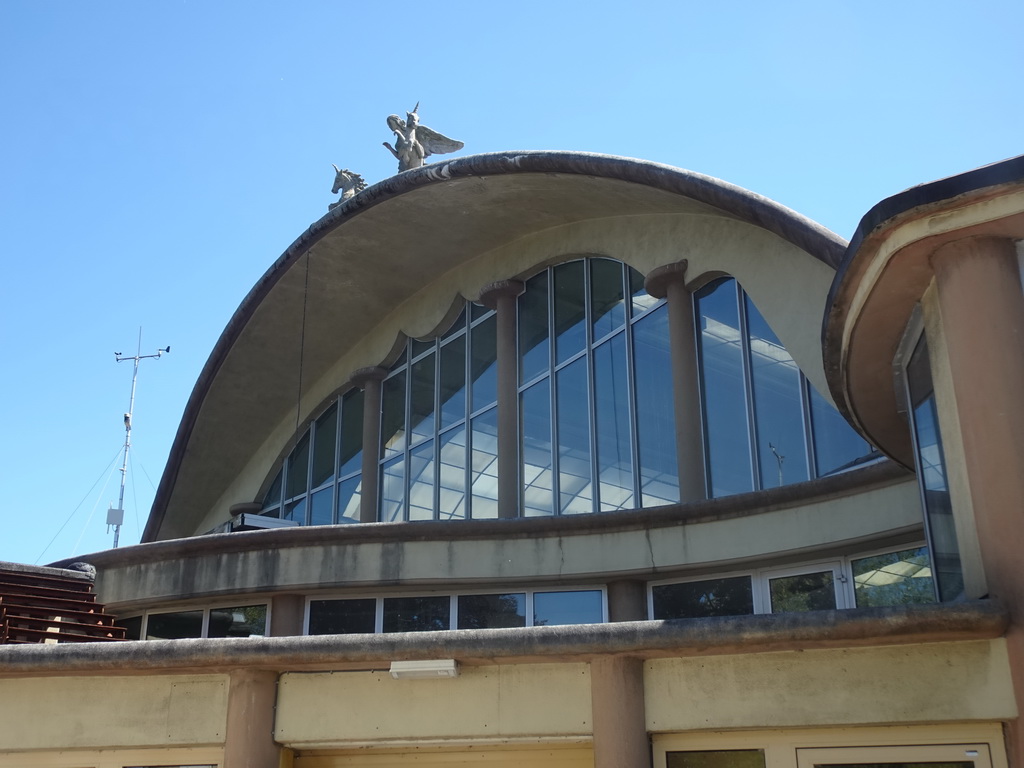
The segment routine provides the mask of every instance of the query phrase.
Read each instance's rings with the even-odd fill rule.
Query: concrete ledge
[[[146,564],[207,554],[220,554],[317,546],[333,542],[351,544],[374,542],[460,541],[498,537],[505,539],[568,536],[642,529],[654,529],[762,514],[811,502],[819,502],[904,481],[913,474],[894,462],[887,460],[856,470],[781,487],[696,502],[622,512],[558,517],[521,518],[505,520],[403,522],[323,526],[306,526],[210,535],[147,543],[84,555],[54,563],[56,567],[73,561],[86,561],[101,570],[139,564]]]
[[[0,646],[0,677],[25,676],[84,675],[101,673],[140,674],[151,672],[190,673],[238,668],[305,671],[386,668],[391,660],[453,658],[466,665],[582,661],[623,654],[645,658],[708,656],[826,648],[846,648],[1001,638],[1009,623],[1008,614],[999,602],[985,600],[959,603],[667,621],[626,622],[610,624],[366,635],[334,635],[247,639],[207,639],[15,646]]]

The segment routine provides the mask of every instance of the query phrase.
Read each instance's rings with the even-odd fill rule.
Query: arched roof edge
[[[466,156],[432,164],[392,176],[370,186],[333,209],[309,226],[266,271],[244,298],[219,337],[189,396],[140,541],[156,541],[177,479],[186,448],[208,390],[239,335],[255,311],[283,275],[322,238],[359,213],[414,190],[460,178],[516,174],[558,174],[581,175],[640,184],[697,200],[781,237],[836,270],[848,246],[842,238],[816,222],[764,196],[707,175],[656,162],[604,154],[545,150],[541,151],[509,151]]]

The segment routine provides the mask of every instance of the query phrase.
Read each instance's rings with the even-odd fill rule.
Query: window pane
[[[358,475],[338,483],[337,514],[337,522],[341,524],[356,523],[360,522],[361,476]]]
[[[809,390],[816,463],[818,476],[822,476],[847,466],[870,453],[871,447],[864,439],[860,437],[832,405],[821,396],[813,386],[808,385]]]
[[[280,518],[294,521],[301,525],[306,524],[306,505],[307,497],[303,496],[297,500],[286,504]]]
[[[618,334],[594,350],[595,400],[600,511],[606,511],[634,508],[634,505],[627,362],[624,334]]]
[[[278,505],[281,501],[283,471],[279,470],[271,484],[269,489],[266,494],[262,505],[264,509]]]
[[[627,267],[629,276],[629,281],[632,298],[632,316],[635,318],[658,303],[659,300],[652,296],[645,290],[644,285],[645,279],[643,275],[631,267]]]
[[[307,491],[309,450],[309,433],[306,432],[293,450],[288,459],[287,466],[287,486],[284,498],[288,499]]]
[[[931,377],[930,361],[926,338],[922,337],[912,355],[907,368],[907,376],[913,412],[914,431],[917,453],[918,480],[923,494],[929,540],[940,601],[953,600],[963,592],[963,581],[950,495],[947,484],[944,454],[939,426]]]
[[[475,412],[496,402],[497,370],[496,329],[496,314],[491,316],[470,330],[471,348],[470,374],[471,378],[471,410]]]
[[[368,599],[336,600],[314,600],[310,602],[309,617],[309,635],[371,633],[375,631],[376,599]]]
[[[465,494],[466,476],[466,427],[464,425],[444,433],[440,438],[439,475],[439,520],[462,519],[466,516]]]
[[[739,576],[666,585],[657,585],[652,588],[653,606],[653,619],[699,618],[713,616],[747,615],[754,613],[752,583],[750,576]]]
[[[432,440],[412,449],[410,456],[409,520],[429,520],[434,518],[434,441]]]
[[[573,624],[602,623],[603,619],[602,592],[598,590],[588,591],[539,592],[534,594],[534,626],[549,626]]]
[[[440,429],[444,429],[464,419],[466,415],[466,385],[465,336],[461,336],[440,348]]]
[[[698,303],[700,330],[701,372],[706,442],[705,452],[709,467],[711,497],[719,497],[753,490],[745,393],[743,357],[740,335],[736,283],[731,279],[716,283],[708,290],[702,291]]]
[[[730,750],[726,751],[684,751],[670,752],[666,754],[666,768],[765,768],[766,763],[763,750]]]
[[[562,514],[589,513],[593,511],[593,490],[592,486],[589,411],[590,400],[588,393],[586,358],[581,358],[557,373],[557,422],[559,449],[559,478],[560,510]]]
[[[475,303],[470,303],[470,321],[475,321],[484,316],[491,311],[489,308],[481,304]]]
[[[548,278],[546,270],[526,282],[525,292],[518,299],[518,334],[520,361],[520,383],[526,382],[549,369],[548,310]]]
[[[662,305],[634,324],[634,342],[636,393],[636,409],[641,489],[641,506],[648,507],[679,502],[678,472],[671,370],[667,305]]]
[[[150,614],[147,623],[146,640],[165,639],[199,638],[202,634],[203,610],[187,611]]]
[[[383,633],[399,632],[450,630],[450,598],[446,596],[431,596],[427,597],[384,598]]]
[[[819,572],[769,579],[771,612],[776,613],[797,612],[836,609],[836,602],[832,571]]]
[[[120,618],[114,621],[116,626],[122,627],[126,629],[125,637],[129,640],[141,640],[142,616],[136,616],[127,618]]]
[[[413,364],[411,378],[411,406],[410,423],[411,441],[415,443],[425,438],[432,437],[436,430],[434,414],[435,356],[431,354]]]
[[[935,602],[934,587],[927,548],[921,547],[903,551],[871,556],[852,561],[852,566],[857,607],[885,606]]]
[[[514,594],[464,595],[458,597],[458,629],[510,628],[526,626],[525,593],[512,593]]]
[[[475,417],[472,422],[472,459],[471,474],[472,492],[471,513],[472,519],[497,519],[497,408],[492,409]]]
[[[591,308],[592,338],[597,341],[621,326],[625,323],[625,306],[623,292],[622,267],[621,263],[605,259],[593,259],[589,261],[591,268]]]
[[[584,348],[586,341],[586,331],[584,265],[584,261],[575,261],[557,266],[554,270],[554,311],[556,358],[556,364],[566,361]]]
[[[415,339],[411,339],[409,343],[410,353],[411,358],[415,359],[428,350],[432,350],[435,346],[435,341],[431,340],[423,341]]]
[[[266,621],[267,615],[267,605],[252,605],[239,607],[211,609],[207,636],[211,638],[240,637],[264,637],[267,633]]]
[[[748,296],[746,302],[761,477],[762,488],[771,488],[808,479],[803,413],[800,390],[801,378],[796,364],[756,308]]]
[[[441,340],[445,340],[464,330],[466,323],[466,309],[464,307],[459,316],[449,329],[442,335]]]
[[[404,519],[405,493],[405,487],[404,456],[399,457],[383,465],[381,469],[380,521],[385,522],[399,521]]]
[[[520,413],[521,425],[521,480],[523,484],[523,516],[551,515],[553,511],[553,480],[550,401],[549,396],[549,380],[544,379],[522,393]]]
[[[339,476],[343,476],[360,469],[362,458],[362,438],[364,394],[362,390],[355,389],[348,392],[342,397],[341,428],[341,448]]]
[[[405,447],[405,412],[406,376],[404,371],[384,380],[382,390],[381,443],[381,458],[389,458],[403,451]]]
[[[329,525],[333,524],[333,495],[334,489],[332,485],[326,488],[312,494],[310,505],[310,525]]]
[[[335,447],[337,431],[337,407],[335,403],[315,422],[311,488],[317,488],[329,479],[333,478],[335,465]]]

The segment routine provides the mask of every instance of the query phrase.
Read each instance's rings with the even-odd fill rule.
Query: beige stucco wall
[[[836,650],[808,650],[751,655],[651,660],[645,666],[647,730],[658,732],[709,729],[762,728],[1010,719],[1017,716],[1004,639],[995,640]]]
[[[562,737],[588,735],[591,731],[589,665],[576,663],[463,668],[460,677],[449,679],[394,680],[387,671],[281,675],[274,739],[288,746],[327,746],[358,742],[461,739],[506,739],[524,736]]]
[[[857,547],[859,542],[876,542],[888,532],[919,529],[921,518],[916,482],[912,479],[838,498],[797,502],[761,513],[649,528],[643,525],[624,530],[576,527],[571,535],[517,535],[511,530],[467,540],[461,538],[426,540],[410,537],[381,540],[346,536],[353,528],[332,528],[313,544],[284,548],[260,547],[226,556],[219,550],[166,560],[149,559],[128,565],[103,567],[96,589],[111,610],[123,611],[193,597],[256,592],[342,588],[351,591],[379,589],[382,585],[412,587],[518,584],[605,582],[616,577],[672,575],[688,570],[713,568],[720,571],[742,564],[754,565],[782,558],[803,558],[824,547]]]
[[[823,371],[820,344],[820,321],[834,272],[825,264],[781,238],[758,227],[720,216],[704,214],[660,214],[611,217],[575,222],[522,237],[465,262],[447,272],[394,309],[373,331],[353,343],[324,376],[303,389],[300,423],[305,423],[321,409],[323,402],[347,382],[353,370],[382,363],[404,335],[416,338],[431,336],[462,299],[477,299],[485,286],[498,280],[529,276],[541,266],[586,255],[616,258],[645,274],[667,263],[688,259],[687,281],[698,285],[723,272],[735,276],[817,390],[831,402]],[[294,410],[271,430],[266,440],[207,513],[195,533],[205,532],[226,521],[231,504],[255,499],[269,473],[294,438],[296,422]],[[338,334],[338,329],[307,329],[307,333]]]
[[[221,744],[225,737],[228,678],[224,675],[133,676],[17,678],[0,680],[0,752],[36,749],[72,749]]]

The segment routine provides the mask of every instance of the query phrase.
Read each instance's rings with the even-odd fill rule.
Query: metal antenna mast
[[[124,498],[129,451],[131,443],[131,434],[135,395],[139,367],[139,363],[142,359],[159,358],[165,353],[170,353],[170,346],[158,350],[156,354],[146,355],[141,355],[142,328],[140,326],[137,352],[135,356],[126,356],[119,352],[115,352],[115,362],[134,361],[134,366],[129,407],[129,411],[124,414],[124,423],[126,435],[123,452],[123,461],[121,469],[121,479],[118,506],[108,509],[107,518],[108,533],[112,525],[114,532],[113,548],[118,548],[120,527],[123,523],[124,513]]]

